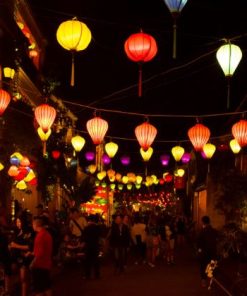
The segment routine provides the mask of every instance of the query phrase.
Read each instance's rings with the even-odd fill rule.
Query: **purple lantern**
[[[95,156],[95,153],[91,151],[89,151],[85,153],[85,158],[89,161],[90,161],[94,160]]]
[[[163,155],[161,155],[160,159],[161,163],[163,166],[167,166],[169,164],[170,156],[165,154]]]
[[[102,157],[103,164],[107,165],[110,164],[111,160],[109,156],[106,154],[105,153]]]
[[[189,163],[189,162],[191,158],[191,157],[190,153],[186,152],[185,152],[182,157],[181,160],[183,164],[185,164]]]
[[[130,157],[125,155],[126,156],[122,156],[120,159],[120,160],[122,164],[122,165],[127,166],[130,164]]]

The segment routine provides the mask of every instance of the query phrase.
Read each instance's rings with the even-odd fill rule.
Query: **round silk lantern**
[[[0,89],[0,116],[2,115],[8,106],[11,100],[10,94],[6,91],[2,89]]]
[[[153,59],[157,53],[157,45],[155,40],[151,35],[140,32],[141,33],[132,34],[125,42],[124,47],[126,54],[130,60],[139,63],[139,75],[138,92],[138,96],[141,97],[142,95],[142,64],[149,61]]]
[[[208,143],[204,145],[203,148],[204,155],[205,155],[207,159],[211,159],[216,150],[216,146],[210,143]]]
[[[88,169],[91,174],[94,174],[96,172],[97,166],[93,164],[91,165],[90,166],[89,164]]]
[[[232,126],[232,132],[233,136],[237,141],[240,146],[241,147],[245,147],[243,146],[247,145],[247,120],[243,119],[242,119],[236,123]]]
[[[44,133],[47,133],[51,127],[56,117],[56,112],[55,108],[52,107],[47,104],[43,104],[37,107],[36,107],[34,112],[35,114],[35,118]]]
[[[137,177],[136,175],[136,182],[137,184],[141,184],[143,179],[142,176],[138,175]]]
[[[0,170],[1,172],[4,168],[4,166],[1,162],[0,164]]]
[[[89,151],[85,153],[85,156],[86,160],[91,161],[93,161],[95,157],[95,153],[91,151]]]
[[[79,136],[75,136],[71,139],[71,143],[73,147],[76,152],[80,152],[84,146],[85,144],[85,139],[83,137]]]
[[[28,158],[27,157],[23,157],[20,163],[20,165],[24,167],[28,167],[30,164],[30,162]]]
[[[202,124],[198,123],[192,127],[188,130],[188,136],[190,140],[196,151],[201,151],[203,147],[208,141],[210,137],[210,129],[205,126]]]
[[[182,157],[181,159],[182,163],[186,164],[189,163],[189,162],[191,158],[191,154],[187,152],[185,152]]]
[[[167,166],[169,164],[170,156],[165,154],[163,155],[161,155],[160,159],[161,163],[163,166]]]
[[[24,180],[21,180],[23,181],[19,181],[16,185],[16,188],[20,190],[24,190],[28,187],[27,186]]]
[[[118,150],[118,146],[117,144],[113,142],[110,142],[105,145],[105,150],[107,154],[110,158],[113,158],[116,154]]]
[[[8,175],[12,177],[14,177],[18,175],[19,173],[18,167],[14,165],[10,166],[10,167],[8,171]]]
[[[52,153],[53,160],[54,158],[55,160],[59,158],[61,154],[62,153],[58,150],[53,150]]]
[[[29,183],[31,185],[35,186],[39,183],[38,182],[37,178],[33,178]]]
[[[72,54],[72,58],[71,79],[71,86],[74,86],[74,56],[75,52],[81,51],[86,49],[88,46],[92,38],[91,33],[87,25],[82,22],[78,21],[75,17],[74,19],[66,21],[60,24],[57,31],[56,35],[58,43],[65,49],[71,52]]]
[[[130,164],[130,157],[128,156],[122,156],[120,159],[120,160],[122,164],[122,165],[127,166]]]
[[[144,151],[147,151],[148,149],[152,144],[157,134],[157,129],[152,125],[148,122],[145,122],[135,128],[135,134],[138,141],[141,147]]]
[[[40,126],[37,130],[37,132],[42,142],[46,142],[50,136],[51,134],[51,129],[49,129],[45,134],[41,128]]]
[[[101,181],[102,180],[106,177],[106,171],[102,171],[97,174],[97,178]]]
[[[241,148],[241,147],[238,143],[236,139],[232,139],[229,144],[231,149],[232,150],[234,154],[238,154],[240,152]]]
[[[20,162],[20,159],[15,156],[14,156],[10,158],[10,162],[12,165],[19,166]]]
[[[88,132],[93,141],[94,144],[97,145],[101,144],[103,140],[108,129],[108,122],[99,117],[94,117],[94,118],[87,121],[86,126]]]
[[[103,154],[102,159],[103,163],[106,165],[110,164],[111,160],[111,159],[107,154]]]
[[[153,148],[151,147],[149,147],[148,150],[144,151],[141,147],[140,149],[140,153],[144,161],[144,162],[148,162],[150,159],[153,153]]]
[[[176,146],[172,148],[171,152],[176,162],[180,161],[184,153],[184,148],[180,146]]]

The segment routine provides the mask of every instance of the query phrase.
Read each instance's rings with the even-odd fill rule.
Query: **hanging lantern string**
[[[97,110],[94,106],[86,105],[65,100],[62,102],[72,105],[81,107],[86,109],[95,110],[107,113],[113,113],[125,115],[136,116],[147,118],[151,117],[156,118],[195,118],[197,117],[202,118],[217,117],[224,116],[228,116],[240,114],[247,113],[247,110],[235,112],[220,113],[210,114],[197,115],[193,114],[148,114],[132,112],[123,111],[119,110],[109,109],[97,108]]]

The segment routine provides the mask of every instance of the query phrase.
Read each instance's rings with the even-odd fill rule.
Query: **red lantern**
[[[3,114],[9,104],[11,99],[10,94],[6,91],[2,89],[0,89],[0,117]]]
[[[60,151],[56,150],[53,150],[52,152],[52,156],[54,159],[58,159],[60,156],[61,155]]]
[[[143,62],[147,62],[153,59],[157,52],[157,45],[155,39],[150,35],[140,32],[141,33],[132,34],[126,41],[124,45],[124,48],[127,55],[129,59],[135,62],[139,62],[139,85],[138,96],[141,97],[142,95],[142,64]]]
[[[199,123],[197,123],[197,124],[188,130],[188,136],[194,147],[196,151],[198,151],[202,150],[203,146],[207,143],[210,137],[210,129],[205,126]]]
[[[232,126],[232,133],[234,137],[237,141],[240,146],[242,147],[246,145],[247,145],[247,120],[242,119],[242,120],[239,121]]]
[[[38,182],[37,183],[37,178],[33,178],[30,182],[29,180],[29,184],[35,186],[36,186]]]
[[[19,171],[18,175],[14,176],[14,178],[16,181],[20,181],[24,179],[27,175],[28,174],[28,170],[26,168],[22,167],[21,167],[19,168],[18,169],[18,173]]]
[[[48,132],[48,131],[51,127],[54,121],[56,116],[56,112],[55,108],[52,107],[47,104],[43,104],[35,108],[35,117],[37,121],[44,133]]]
[[[95,117],[92,119],[87,121],[86,128],[87,126],[87,130],[95,145],[101,144],[108,129],[108,122],[99,117]]]
[[[175,189],[184,189],[186,185],[185,180],[185,178],[183,177],[175,176],[174,181],[174,185]]]
[[[148,149],[152,144],[157,134],[157,129],[152,125],[148,122],[145,122],[135,128],[135,134],[138,141],[140,145],[144,151],[147,151]]]

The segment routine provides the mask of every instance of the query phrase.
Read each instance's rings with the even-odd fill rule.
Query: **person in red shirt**
[[[48,231],[44,227],[44,222],[41,216],[33,220],[33,228],[35,232],[37,232],[34,242],[34,257],[33,261],[31,265],[32,273],[33,285],[34,291],[36,296],[51,296],[52,294],[51,287],[51,283],[50,272],[52,265],[52,247],[53,243],[52,241],[52,237]]]

